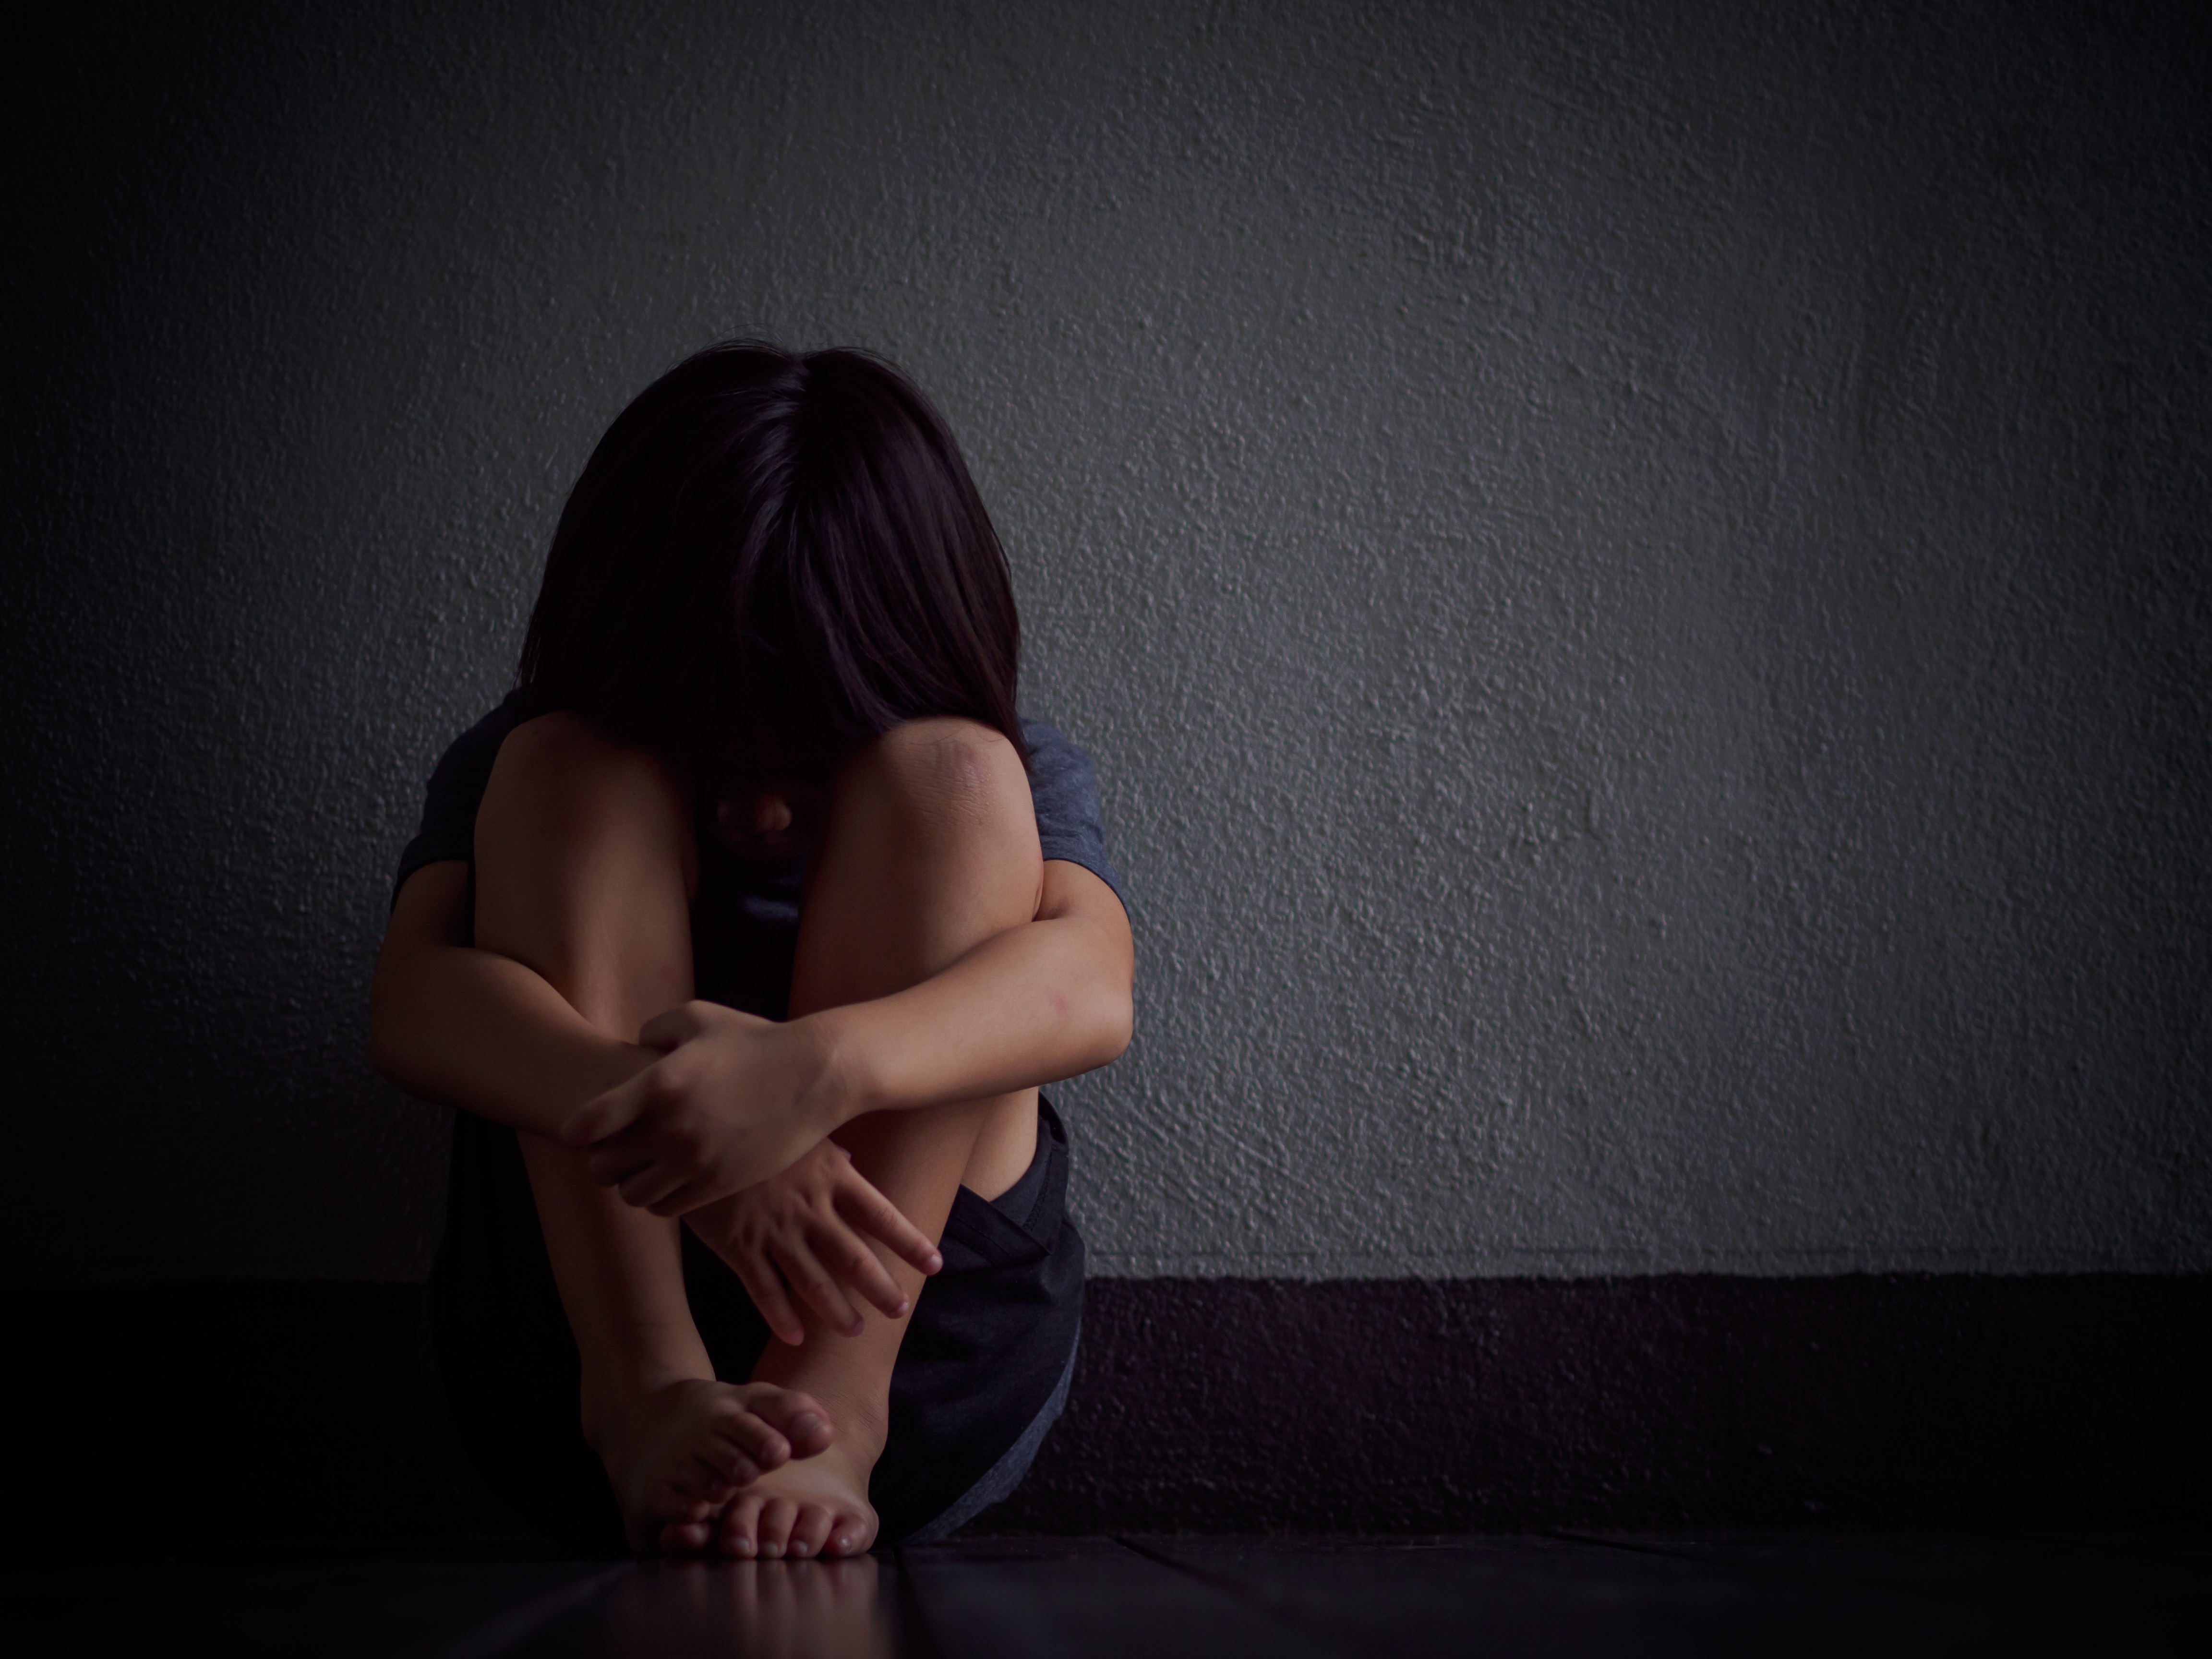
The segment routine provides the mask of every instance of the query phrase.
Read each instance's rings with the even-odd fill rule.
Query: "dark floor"
[[[2212,1275],[1956,1275],[1759,1279],[1714,1276],[1443,1281],[1091,1280],[1068,1408],[1018,1492],[980,1522],[998,1534],[1505,1533],[1771,1528],[1994,1530],[2206,1528],[2212,1463]],[[259,1282],[14,1289],[0,1294],[0,1323],[17,1352],[70,1355],[70,1365],[0,1367],[0,1417],[16,1430],[0,1452],[9,1490],[40,1501],[0,1505],[0,1564],[49,1557],[58,1541],[100,1534],[146,1477],[143,1445],[112,1425],[141,1419],[157,1377],[165,1425],[161,1490],[188,1496],[193,1540],[270,1540],[333,1556],[369,1545],[464,1536],[501,1524],[446,1447],[423,1356],[420,1285]]]
[[[2149,1653],[2212,1651],[2212,1539],[1957,1534],[1565,1534],[1385,1540],[1156,1536],[967,1540],[843,1563],[575,1563],[473,1552],[277,1565],[166,1565],[161,1533],[190,1519],[149,1508],[117,1547],[0,1577],[6,1644],[19,1653],[205,1651],[422,1656],[698,1655],[1173,1656],[1407,1654]]]

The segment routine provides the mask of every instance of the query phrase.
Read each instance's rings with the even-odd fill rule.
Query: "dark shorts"
[[[1065,1209],[1068,1140],[1056,1113],[1042,1102],[1037,1153],[1028,1173],[996,1201],[959,1190],[940,1245],[945,1264],[920,1296],[891,1379],[888,1444],[873,1473],[869,1496],[881,1519],[880,1544],[942,1537],[1015,1488],[1066,1395],[1080,1318],[1085,1252]],[[461,1450],[479,1478],[525,1522],[572,1546],[617,1553],[625,1548],[621,1518],[602,1468],[583,1439],[579,1421],[580,1360],[556,1287],[515,1133],[462,1112],[456,1115],[448,1218],[431,1282],[430,1329],[440,1389]],[[737,1276],[686,1230],[682,1242],[690,1304],[719,1378],[746,1381],[770,1335]]]

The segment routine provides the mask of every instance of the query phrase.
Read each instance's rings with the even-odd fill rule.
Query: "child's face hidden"
[[[806,850],[820,817],[819,792],[804,785],[779,783],[747,796],[721,802],[715,816],[724,840],[735,850],[753,857],[793,857]]]

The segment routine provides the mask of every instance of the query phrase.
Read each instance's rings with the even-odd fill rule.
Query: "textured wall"
[[[15,1278],[419,1274],[438,1225],[442,1121],[373,1079],[361,1059],[366,985],[393,860],[441,744],[502,690],[561,495],[621,403],[684,350],[734,330],[889,351],[945,405],[1010,545],[1030,634],[1026,701],[1093,748],[1139,925],[1140,1034],[1128,1058],[1063,1093],[1079,1142],[1077,1202],[1103,1272],[1335,1275],[1723,1269],[2212,1267],[2212,167],[2200,43],[2157,13],[2092,6],[698,4],[163,9],[13,54],[6,343],[4,1003],[15,1152],[3,1265]]]

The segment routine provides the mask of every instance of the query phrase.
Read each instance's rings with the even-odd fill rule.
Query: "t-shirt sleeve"
[[[1121,878],[1108,858],[1096,773],[1089,756],[1049,722],[1024,720],[1023,732],[1030,749],[1030,776],[1043,859],[1072,861],[1092,872],[1107,884],[1127,908],[1128,900]]]
[[[439,761],[427,786],[422,817],[416,833],[402,853],[393,886],[394,902],[399,889],[415,872],[429,864],[447,860],[472,861],[474,822],[500,748],[514,723],[510,699],[454,740]]]

